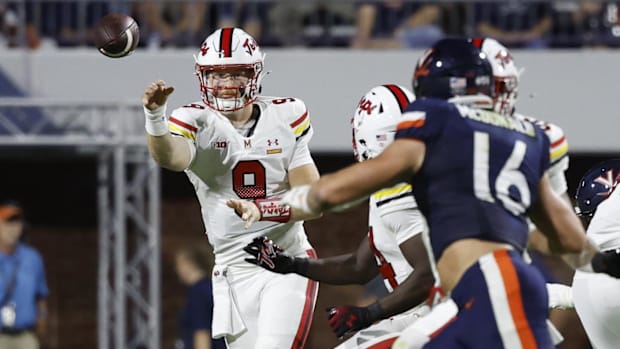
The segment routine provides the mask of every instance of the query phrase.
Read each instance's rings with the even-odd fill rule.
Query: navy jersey
[[[502,115],[492,111],[472,108],[437,99],[423,98],[415,101],[408,108],[398,126],[396,138],[411,138],[423,141],[427,147],[423,165],[411,180],[415,197],[429,225],[431,243],[435,257],[439,258],[447,246],[460,239],[473,238],[510,244],[521,252],[524,248],[528,237],[528,227],[525,219],[527,210],[537,199],[539,181],[549,165],[549,141],[543,130],[526,121]]]

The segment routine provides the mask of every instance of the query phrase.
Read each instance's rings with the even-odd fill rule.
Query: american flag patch
[[[381,135],[376,135],[376,140],[379,141],[385,141],[387,140],[387,136],[384,134],[379,134]]]

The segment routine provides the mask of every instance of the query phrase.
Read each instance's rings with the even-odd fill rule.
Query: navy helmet
[[[417,63],[413,78],[413,89],[416,97],[429,97],[447,99],[457,96],[482,94],[490,97],[494,96],[494,83],[492,67],[485,54],[470,40],[462,38],[445,38],[436,42],[431,48],[427,49]]]
[[[608,197],[620,180],[620,159],[613,159],[598,164],[591,168],[584,174],[579,183],[576,193],[576,211],[579,216],[592,216],[598,205]]]

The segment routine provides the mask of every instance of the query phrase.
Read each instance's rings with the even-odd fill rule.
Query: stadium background
[[[0,194],[21,200],[28,213],[29,228],[27,238],[42,254],[45,260],[50,290],[50,348],[95,348],[97,344],[97,267],[98,263],[97,208],[97,163],[92,151],[78,147],[62,148],[7,144],[0,145]],[[311,147],[321,173],[327,173],[353,162],[350,146],[349,115],[359,97],[372,86],[382,83],[396,82],[408,87],[414,64],[421,50],[348,50],[332,38],[331,45],[320,45],[265,47],[267,69],[274,72],[265,79],[265,94],[298,97],[305,100],[311,112],[315,133]],[[10,92],[20,91],[24,99],[38,98],[63,101],[69,105],[73,102],[91,100],[99,102],[116,101],[139,105],[139,98],[148,81],[161,77],[177,87],[170,107],[198,99],[198,86],[192,74],[194,48],[141,48],[130,57],[120,60],[107,60],[84,42],[73,47],[0,48],[0,96],[16,96]],[[518,65],[526,68],[521,89],[520,111],[557,123],[565,129],[570,145],[571,164],[567,174],[570,196],[574,194],[578,179],[587,168],[604,159],[620,156],[615,128],[617,112],[616,92],[618,50],[581,47],[530,51],[516,48],[513,52]],[[162,348],[172,348],[177,331],[177,313],[183,301],[184,292],[174,273],[172,252],[186,243],[205,243],[198,205],[192,188],[183,174],[162,170],[161,187],[162,202],[161,211],[161,326]],[[309,237],[320,256],[325,257],[351,251],[365,235],[367,210],[363,205],[342,215],[327,215],[322,219],[306,223]],[[332,304],[369,302],[364,286],[321,286],[308,348],[327,348],[338,343],[327,326],[324,309]],[[110,122],[120,122],[119,116],[110,116]],[[142,116],[137,112],[135,118],[140,124]],[[559,281],[568,282],[564,274]]]

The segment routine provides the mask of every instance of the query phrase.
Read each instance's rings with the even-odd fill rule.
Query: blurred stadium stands
[[[184,47],[199,44],[205,35],[219,26],[234,25],[243,27],[265,46],[345,47],[356,43],[360,36],[370,35],[374,38],[393,39],[392,45],[418,47],[427,39],[442,35],[492,35],[512,47],[615,47],[620,45],[620,27],[618,1],[545,1],[523,0],[495,1],[430,1],[342,0],[338,1],[308,0],[301,2],[289,0],[227,0],[207,1],[185,0],[54,0],[6,0],[0,3],[1,45],[12,47],[27,46],[33,48],[44,46],[58,46],[63,47],[88,45],[92,43],[90,29],[102,15],[112,12],[123,12],[131,15],[138,21],[143,35],[141,45],[148,47]],[[363,25],[370,13],[372,18],[370,33],[364,33]]]

